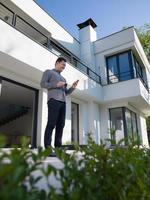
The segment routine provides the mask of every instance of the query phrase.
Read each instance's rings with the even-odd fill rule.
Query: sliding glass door
[[[132,138],[135,139],[137,139],[138,133],[137,122],[137,118],[135,113],[130,110],[126,108],[125,111],[125,117],[127,130],[125,131],[127,131],[127,135]]]
[[[115,108],[109,109],[110,113],[110,125],[111,131],[114,131],[115,133],[115,138],[117,142],[122,139],[126,137],[127,138],[132,138],[133,140],[137,139],[138,133],[137,121],[137,117],[136,113],[135,113],[127,108],[123,107],[119,107],[121,108]]]
[[[110,120],[111,128],[111,132],[114,132],[115,130],[115,135],[114,137],[116,138],[114,138],[116,141],[117,142],[124,138],[125,133],[124,128],[124,119],[123,115],[122,108],[116,108],[114,109],[110,109]]]
[[[20,146],[21,144],[21,140],[22,136],[26,136],[29,140],[29,145],[33,147],[36,147],[36,142],[37,120],[37,116],[38,94],[38,90],[12,80],[6,79],[8,78],[1,77],[1,83],[0,104],[0,134],[1,134],[5,135],[6,139],[6,147],[9,147],[13,145]]]

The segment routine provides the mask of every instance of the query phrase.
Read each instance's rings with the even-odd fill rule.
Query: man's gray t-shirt
[[[57,83],[60,81],[66,82],[66,79],[59,73],[61,72],[56,71],[55,67],[54,69],[50,70],[49,69],[45,71],[44,72],[42,77],[41,82],[40,84],[42,88],[44,88],[48,90],[48,101],[51,98],[61,101],[65,102],[66,100],[66,95],[71,94],[73,92],[74,88],[70,87],[72,88],[67,89],[66,85],[64,88],[59,88],[57,87]]]

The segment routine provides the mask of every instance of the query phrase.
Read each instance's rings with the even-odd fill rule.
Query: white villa
[[[44,133],[47,121],[47,90],[41,88],[40,83],[42,75],[45,70],[54,68],[54,64],[57,57],[62,56],[67,59],[66,69],[62,73],[70,86],[75,80],[79,79],[79,83],[76,90],[69,96],[67,96],[67,104],[66,123],[63,135],[63,144],[70,144],[77,141],[81,146],[87,143],[87,134],[92,133],[95,141],[99,143],[101,139],[105,139],[110,137],[110,129],[116,130],[116,141],[128,135],[135,138],[139,135],[144,145],[148,146],[148,141],[146,123],[145,117],[150,115],[150,65],[135,31],[134,27],[127,28],[102,38],[97,39],[96,28],[97,26],[91,18],[77,25],[79,30],[79,41],[74,37],[48,14],[33,0],[0,0],[0,134],[7,134],[7,146],[20,143],[20,136],[29,136],[32,147],[43,146]]]

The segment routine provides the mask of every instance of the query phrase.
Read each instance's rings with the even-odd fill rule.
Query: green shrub
[[[112,148],[114,149],[109,149],[106,144],[102,143],[99,145],[94,143],[91,138],[89,138],[88,145],[82,148],[76,146],[76,151],[71,155],[66,154],[65,151],[57,149],[56,152],[58,157],[64,163],[64,168],[58,169],[55,168],[49,164],[47,168],[42,168],[41,161],[46,157],[49,152],[41,150],[37,155],[23,146],[21,150],[14,148],[10,153],[2,152],[1,149],[0,164],[0,199],[5,200],[14,198],[15,199],[33,199],[40,199],[45,200],[49,199],[56,200],[127,200],[150,200],[150,150],[143,147],[142,148],[138,141],[130,142],[128,146],[125,147],[121,146],[121,141]],[[51,186],[52,183],[49,183],[48,178],[52,173],[61,184],[61,187],[59,191]],[[36,185],[41,179],[41,178],[45,176],[48,189],[49,191],[39,190]],[[42,173],[42,176],[34,177],[32,173],[39,169]]]
[[[1,148],[0,151],[0,199],[3,200],[8,200],[12,199],[19,200],[29,200],[42,199],[46,199],[47,193],[43,190],[39,190],[36,185],[40,180],[43,177],[41,176],[36,177],[32,174],[38,170],[41,170],[41,161],[45,158],[48,153],[47,151],[40,152],[37,154],[33,151],[32,150],[27,148],[28,141],[24,138],[22,140],[22,144],[23,144],[21,149],[15,147],[11,150],[7,151]],[[1,146],[5,146],[4,143],[4,137],[0,137],[1,145]]]
[[[143,200],[150,199],[150,150],[145,148],[140,148],[139,141],[129,144],[126,148],[116,144],[113,150],[107,148],[105,144],[97,145],[90,139],[87,147],[79,150],[82,152],[82,157],[77,160],[75,154],[71,157],[61,152],[59,155],[64,164],[64,168],[61,170],[59,170],[59,179],[62,184],[62,189],[61,194],[56,194],[55,199],[73,200],[78,200],[76,199],[84,200],[86,199],[93,200]]]

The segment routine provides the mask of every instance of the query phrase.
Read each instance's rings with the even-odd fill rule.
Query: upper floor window
[[[128,80],[133,78],[133,67],[131,57],[131,51],[127,51],[129,52],[126,52],[111,56],[106,58],[107,67],[107,71],[108,83],[113,83],[121,81]]]
[[[140,63],[136,58],[131,50],[130,51],[124,52],[107,57],[106,56],[107,72],[107,80],[108,84],[113,83],[120,82],[118,81],[123,81],[135,78],[137,77],[140,78],[146,89],[149,91],[148,85],[147,82],[147,78],[146,71],[145,67],[140,64]]]
[[[134,55],[133,54],[135,68],[136,70],[136,76],[140,78],[146,88],[148,89],[147,78],[146,71],[145,67],[140,64]]]

